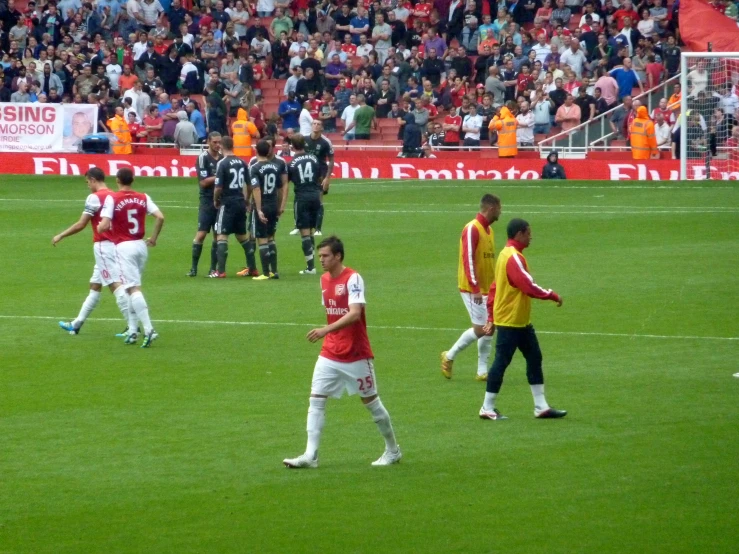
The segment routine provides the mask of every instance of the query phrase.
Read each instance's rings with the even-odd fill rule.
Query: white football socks
[[[530,385],[534,401],[535,407],[538,410],[545,410],[549,408],[549,406],[545,398],[544,391],[544,387],[543,383],[538,385]]]
[[[73,327],[77,329],[84,323],[99,302],[100,298],[100,291],[90,290],[88,295],[84,301],[77,317],[72,323]]]
[[[306,456],[311,459],[315,459],[318,449],[321,435],[325,420],[326,398],[321,398],[311,397],[309,407],[307,421],[307,435],[308,437],[306,451]]]
[[[446,355],[447,359],[452,360],[456,357],[456,355],[466,348],[474,342],[478,340],[478,338],[473,328],[470,328],[462,334],[452,348],[448,351]]]
[[[139,290],[130,295],[130,302],[136,317],[140,320],[145,334],[150,333],[153,329],[149,315],[148,307],[143,295]],[[136,332],[136,327],[134,326],[131,330],[132,332]],[[129,314],[129,323],[131,319]]]
[[[486,411],[493,411],[495,408],[495,400],[497,396],[497,393],[486,392],[483,405],[483,409]]]
[[[125,289],[120,285],[113,293],[118,307],[124,319],[128,325],[129,317],[129,301],[128,296]]]
[[[492,336],[485,335],[479,338],[477,343],[478,351],[478,367],[477,371],[478,375],[486,375],[488,372],[488,365],[489,359],[492,349]]]
[[[365,405],[372,415],[374,421],[377,425],[380,432],[385,440],[387,450],[393,452],[397,451],[398,447],[391,421],[390,416],[388,412],[378,396],[375,400]]]

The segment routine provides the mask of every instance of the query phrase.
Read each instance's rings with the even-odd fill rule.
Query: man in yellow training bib
[[[554,301],[559,308],[562,304],[562,298],[552,290],[546,290],[536,284],[529,272],[528,264],[522,253],[531,243],[531,228],[524,219],[512,219],[507,226],[508,242],[499,255],[495,269],[495,286],[488,299],[489,321],[485,329],[492,329],[494,323],[497,331],[495,358],[488,375],[484,403],[478,414],[481,419],[495,420],[508,419],[495,408],[496,398],[502,385],[504,373],[517,350],[521,351],[526,361],[526,372],[534,400],[534,414],[536,418],[560,418],[566,416],[567,412],[550,407],[545,398],[541,351],[534,328],[530,321],[531,298]]]
[[[462,298],[470,316],[472,327],[464,332],[450,350],[441,353],[441,370],[444,377],[451,380],[453,362],[457,354],[476,341],[478,348],[478,366],[476,380],[487,381],[488,360],[492,349],[492,332],[488,334],[483,330],[487,320],[487,311],[486,306],[487,296],[494,281],[494,236],[492,225],[499,218],[501,211],[501,201],[496,195],[486,194],[481,199],[480,210],[476,217],[465,226],[461,234],[459,252],[458,285]]]

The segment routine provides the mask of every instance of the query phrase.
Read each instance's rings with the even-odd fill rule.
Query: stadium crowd
[[[307,135],[312,119],[322,119],[326,133],[342,133],[345,140],[375,138],[379,120],[397,121],[391,132],[410,151],[446,146],[474,149],[484,144],[497,144],[500,156],[516,156],[518,147],[533,146],[537,138],[567,131],[617,106],[609,121],[614,131],[628,139],[637,108],[631,101],[632,92],[651,89],[679,72],[680,56],[677,3],[668,8],[662,0],[603,0],[506,0],[485,2],[473,0],[358,0],[255,0],[58,0],[0,0],[0,102],[90,103],[99,105],[98,129],[116,135],[115,153],[132,153],[132,144],[166,142],[185,147],[203,141],[210,130],[230,135],[235,121],[239,145],[266,134],[286,133],[288,128]],[[669,92],[651,117],[661,125],[660,116],[672,125],[682,97],[678,88]],[[718,6],[736,19],[736,5],[726,0],[712,0]],[[705,85],[703,95],[727,94]],[[691,88],[700,87],[701,75],[693,76]]]

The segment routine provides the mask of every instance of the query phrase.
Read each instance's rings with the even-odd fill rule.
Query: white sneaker
[[[294,236],[298,234],[299,234],[299,229],[295,228],[289,233],[289,235]]]
[[[313,458],[309,458],[306,454],[304,454],[296,458],[283,460],[283,464],[288,468],[318,468],[318,463],[317,456]]]
[[[402,454],[398,446],[395,452],[390,451],[386,449],[381,457],[377,461],[372,462],[371,466],[386,466],[394,464],[399,463],[402,458]]]
[[[314,233],[314,236],[322,236],[322,232],[320,230],[316,230]]]
[[[738,373],[734,373],[733,376],[733,377],[738,378],[739,378],[739,371]]]
[[[316,275],[316,270],[315,268],[313,269],[305,269],[300,271],[299,274],[302,275]]]

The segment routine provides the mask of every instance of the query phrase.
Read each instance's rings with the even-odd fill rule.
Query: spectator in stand
[[[357,140],[370,140],[371,128],[377,126],[374,109],[367,104],[364,94],[358,94],[356,98],[359,106],[355,112],[352,124],[347,129],[348,132],[354,129],[354,138]]]
[[[323,125],[323,130],[327,132],[336,132],[336,120],[337,112],[334,100],[330,92],[324,90],[323,97],[319,111],[319,118]]]
[[[197,104],[193,101],[190,101],[186,106],[186,111],[188,112],[190,121],[192,122],[198,135],[198,142],[202,144],[205,140],[207,136],[205,122]]]
[[[670,124],[666,121],[662,112],[657,112],[654,122],[654,130],[656,138],[656,145],[659,150],[670,150],[671,136],[672,133]]]
[[[620,7],[613,15],[613,19],[617,25],[618,30],[620,31],[624,28],[625,24],[625,20],[628,18],[631,22],[638,20],[638,15],[636,11],[634,11],[631,0],[624,0]]]
[[[622,100],[622,104],[612,113],[609,124],[610,124],[612,132],[624,137],[627,137],[627,122],[632,111],[633,104],[631,96],[627,95]]]
[[[390,81],[387,79],[383,79],[380,86],[380,91],[377,98],[376,105],[376,114],[378,119],[386,118],[391,108],[392,103],[395,101],[395,93],[390,88]]]
[[[365,8],[362,6],[357,7],[356,16],[351,19],[349,31],[352,37],[353,44],[358,46],[360,43],[360,36],[366,36],[370,29],[370,24]]]
[[[647,57],[647,63],[645,68],[647,89],[652,89],[663,83],[666,79],[666,74],[664,66],[656,60],[656,56],[650,53]]]
[[[445,146],[452,150],[458,150],[460,143],[460,133],[462,126],[462,118],[456,110],[451,110],[445,118],[442,125],[445,137],[444,142],[444,146]]]
[[[705,62],[699,61],[694,69],[689,72],[687,76],[688,80],[689,98],[696,98],[700,92],[705,92],[708,86],[708,73],[705,67]]]
[[[577,78],[581,77],[585,66],[587,62],[587,57],[580,47],[580,43],[574,39],[570,44],[570,47],[565,50],[560,57],[559,61],[561,66],[568,66],[575,74]]]
[[[280,103],[278,110],[278,114],[282,119],[282,126],[283,130],[290,128],[294,129],[299,127],[299,122],[298,117],[301,111],[301,104],[295,100],[295,93],[291,91],[288,94],[286,99]]]
[[[664,63],[667,74],[667,79],[671,78],[679,73],[680,69],[681,49],[677,47],[675,37],[671,35],[667,39],[667,45],[662,47],[662,59]]]
[[[519,112],[516,116],[517,125],[516,130],[517,146],[526,148],[534,146],[534,133],[535,121],[533,112],[529,108],[529,102],[523,100],[519,107]]]
[[[349,100],[349,105],[345,107],[341,115],[341,119],[344,123],[344,140],[351,140],[355,138],[354,127],[354,116],[359,107],[357,103],[357,98],[355,94],[351,94]]]
[[[623,59],[623,65],[615,68],[610,71],[610,75],[615,79],[618,84],[618,95],[620,101],[626,96],[630,96],[633,89],[638,87],[643,94],[644,91],[643,86],[636,73],[632,68],[632,63],[630,58],[627,57]],[[597,82],[595,86],[599,86]],[[601,90],[604,90],[601,85]]]
[[[499,107],[503,105],[505,97],[506,89],[505,83],[500,79],[498,66],[492,64],[488,69],[488,75],[489,75],[485,81],[485,91],[493,95],[493,107]]]
[[[550,21],[552,23],[557,22],[565,27],[569,25],[570,20],[572,16],[572,12],[569,7],[565,6],[565,0],[556,0],[556,8],[552,11]]]
[[[479,149],[480,145],[480,132],[482,125],[482,117],[477,112],[477,106],[474,104],[470,104],[470,113],[464,117],[462,124],[462,130],[465,134],[464,145],[470,151]]]
[[[554,103],[539,83],[537,87],[537,94],[535,98],[532,102],[532,110],[534,113],[534,133],[548,135],[551,128],[551,114],[555,109]]]
[[[577,93],[577,97],[575,100],[575,104],[580,108],[581,116],[580,123],[584,123],[593,119],[596,114],[596,101],[594,97],[588,94],[587,88],[584,84],[579,87]]]
[[[421,71],[421,76],[427,78],[435,88],[439,86],[442,76],[445,72],[444,64],[441,59],[437,57],[437,51],[435,48],[431,48],[428,52],[428,56],[424,59]]]
[[[566,99],[564,104],[558,108],[555,117],[555,122],[561,126],[563,132],[569,131],[580,124],[582,116],[579,106],[574,103],[574,98],[571,94],[567,94]]]
[[[199,139],[195,126],[190,122],[186,111],[182,110],[178,112],[177,111],[178,121],[174,131],[174,143],[176,147],[183,148],[190,148],[192,145],[197,143]]]

